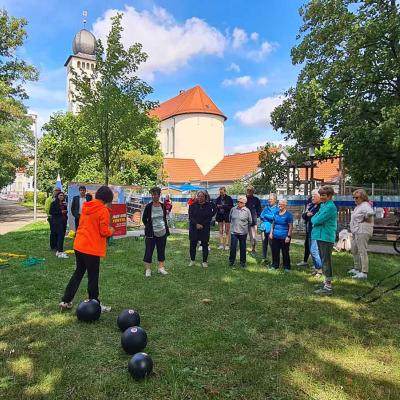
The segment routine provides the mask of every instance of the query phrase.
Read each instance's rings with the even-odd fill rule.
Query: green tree
[[[282,156],[282,150],[270,143],[266,143],[260,153],[259,158],[260,161],[259,166],[260,171],[259,173],[252,182],[258,193],[262,193],[266,194],[276,191],[277,187],[281,186],[285,181],[287,177],[287,162]]]
[[[36,69],[25,62],[18,57],[18,48],[22,46],[27,35],[24,28],[27,23],[26,19],[19,19],[8,15],[5,9],[1,9],[0,12],[0,188],[12,182],[15,177],[16,168],[25,166],[27,153],[32,142],[32,134],[30,127],[32,120],[26,115],[27,111],[22,101],[28,98],[24,88],[24,82],[36,80],[38,76]]]
[[[304,22],[298,36],[300,43],[292,49],[292,63],[303,65],[296,86],[286,93],[287,97],[283,104],[275,109],[272,115],[272,123],[275,129],[281,130],[287,138],[293,138],[297,140],[299,148],[305,148],[311,144],[317,144],[327,137],[331,137],[331,147],[334,152],[341,151],[344,157],[345,168],[354,180],[361,182],[386,181],[398,182],[400,178],[400,28],[400,12],[396,0],[311,0],[299,10]]]
[[[99,39],[96,44],[96,67],[92,76],[75,72],[73,82],[76,88],[75,100],[79,107],[80,114],[85,123],[87,139],[91,143],[93,151],[98,157],[104,172],[104,180],[107,185],[114,172],[112,167],[117,164],[122,152],[134,148],[140,134],[153,124],[147,113],[157,104],[145,99],[152,92],[152,88],[136,76],[138,66],[147,59],[147,55],[142,51],[142,46],[137,43],[125,49],[121,42],[121,35],[122,29],[121,22],[122,14],[112,17],[112,27],[107,39],[107,46],[106,51]],[[151,142],[155,137],[155,131],[152,133]]]

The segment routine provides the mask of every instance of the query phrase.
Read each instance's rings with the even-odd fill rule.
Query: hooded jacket
[[[74,243],[74,250],[87,254],[101,257],[106,255],[106,238],[112,236],[112,232],[110,228],[110,210],[99,200],[96,199],[91,201],[84,203],[82,209],[79,226]]]

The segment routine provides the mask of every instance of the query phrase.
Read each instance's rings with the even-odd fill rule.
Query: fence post
[[[374,194],[375,185],[373,182],[371,185],[371,195],[373,198]]]

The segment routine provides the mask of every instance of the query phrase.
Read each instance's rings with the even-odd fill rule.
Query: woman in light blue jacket
[[[317,241],[319,253],[321,259],[323,272],[325,276],[325,281],[323,286],[314,293],[325,295],[332,295],[332,279],[333,275],[332,266],[332,250],[336,239],[337,223],[337,209],[332,199],[334,192],[333,188],[330,186],[322,186],[319,190],[321,205],[319,210],[311,219],[312,226],[311,239]]]
[[[261,223],[260,228],[261,233],[263,238],[262,247],[262,263],[266,262],[269,241],[269,237],[272,223],[274,219],[274,215],[279,212],[279,208],[277,204],[277,199],[276,194],[269,194],[268,204],[263,210],[260,216]]]

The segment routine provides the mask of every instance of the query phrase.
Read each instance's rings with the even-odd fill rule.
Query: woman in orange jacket
[[[106,186],[102,186],[97,191],[95,195],[95,200],[84,203],[81,214],[79,226],[74,243],[74,248],[76,260],[76,269],[71,278],[66,288],[62,301],[59,305],[61,310],[72,309],[72,301],[86,271],[88,274],[88,298],[97,300],[100,304],[98,282],[99,277],[100,257],[106,256],[106,239],[113,235],[114,230],[110,226],[110,213],[109,208],[105,205],[112,202],[113,196],[111,189]],[[110,307],[101,305],[102,312],[111,311]]]

